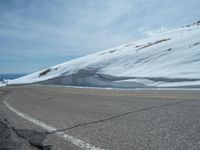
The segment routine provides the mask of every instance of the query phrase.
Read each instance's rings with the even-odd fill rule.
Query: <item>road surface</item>
[[[77,150],[81,149],[104,150],[141,150],[145,149],[154,150],[196,150],[200,149],[200,90],[122,90],[102,89],[80,88],[41,86],[32,85],[28,86],[17,86],[0,88],[0,119],[6,118],[16,129],[29,129],[48,133],[43,143],[47,145],[51,145],[51,149],[62,149]]]

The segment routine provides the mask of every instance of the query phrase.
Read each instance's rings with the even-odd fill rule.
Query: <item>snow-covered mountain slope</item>
[[[132,42],[127,44],[102,51],[67,62],[54,66],[32,74],[13,80],[9,80],[7,85],[17,84],[36,83],[66,85],[94,86],[103,87],[129,87],[127,88],[136,87],[182,87],[186,86],[193,87],[200,87],[200,22],[199,22],[192,25],[167,32],[154,37]]]

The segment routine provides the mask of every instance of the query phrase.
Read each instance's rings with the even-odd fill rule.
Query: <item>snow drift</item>
[[[200,87],[200,22],[161,34],[157,36],[137,41],[102,51],[70,61],[57,65],[17,79],[7,81],[7,85],[35,83],[57,85],[87,86],[106,87],[134,88],[137,87]]]

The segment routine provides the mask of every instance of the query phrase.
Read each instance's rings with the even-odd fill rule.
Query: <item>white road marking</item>
[[[7,96],[6,99],[3,101],[4,103],[7,107],[9,109],[16,114],[21,117],[35,124],[36,125],[37,125],[50,132],[55,131],[58,129],[56,128],[51,126],[34,118],[33,118],[28,115],[21,112],[17,110],[6,101],[8,98]],[[60,131],[61,132],[56,132],[55,134],[60,137],[72,143],[78,147],[85,150],[104,150],[104,149],[96,147],[92,145],[91,144],[74,137],[69,135],[65,133]]]

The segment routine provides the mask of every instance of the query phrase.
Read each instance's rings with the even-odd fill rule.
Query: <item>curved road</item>
[[[51,133],[47,137],[44,142],[45,144],[52,145],[52,149],[92,149],[94,150],[101,149],[120,150],[147,149],[158,150],[156,149],[169,150],[175,149],[180,150],[188,149],[193,150],[200,149],[200,91],[196,90],[181,90],[177,91],[173,90],[122,90],[100,89],[60,87],[40,86],[35,86],[26,86],[8,87],[0,88],[1,101],[0,102],[0,118],[5,118],[17,128],[28,129],[32,129],[40,131],[47,131]]]

